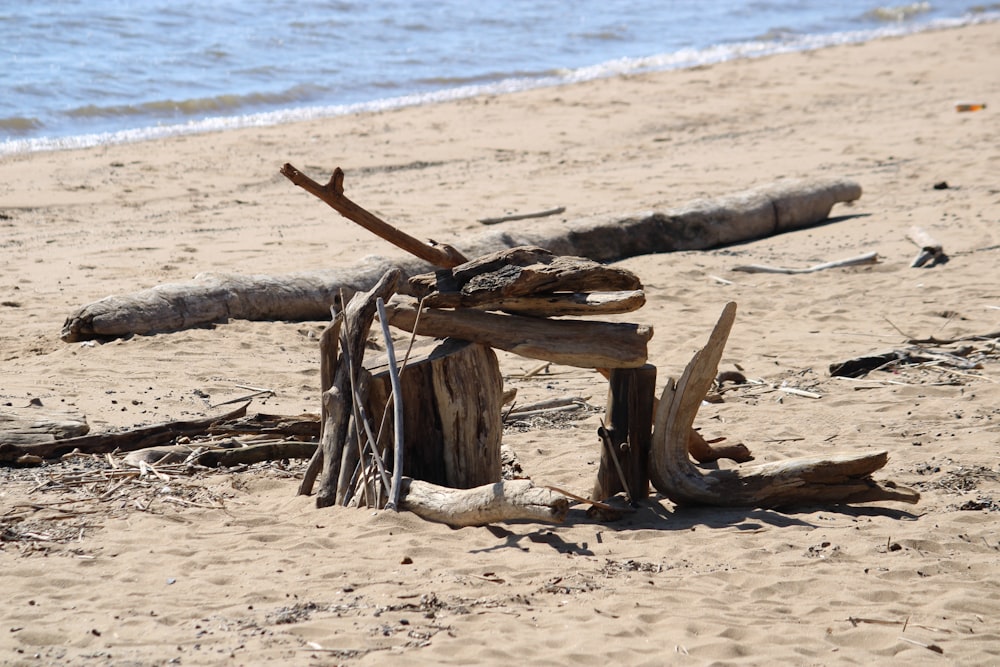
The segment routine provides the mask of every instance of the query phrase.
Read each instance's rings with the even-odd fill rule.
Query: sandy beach
[[[243,322],[103,342],[63,343],[59,332],[68,314],[88,303],[213,271],[270,274],[350,265],[365,255],[400,253],[291,184],[277,170],[288,161],[321,181],[340,165],[350,197],[413,235],[456,245],[488,230],[478,219],[565,206],[561,216],[503,223],[509,231],[666,208],[793,178],[848,178],[864,188],[859,201],[835,207],[828,224],[719,249],[638,256],[618,263],[643,278],[646,307],[612,319],[654,325],[648,356],[664,380],[681,372],[729,300],[739,311],[722,363],[758,382],[701,409],[697,424],[706,435],[746,443],[760,463],[804,456],[887,450],[890,463],[875,476],[921,491],[920,504],[885,503],[788,509],[679,508],[655,495],[633,515],[612,524],[592,521],[579,506],[561,526],[524,523],[454,530],[401,512],[315,508],[313,499],[295,495],[302,464],[261,464],[246,470],[72,485],[70,473],[101,474],[104,457],[77,457],[32,468],[0,468],[0,665],[549,665],[1000,664],[1000,349],[1000,120],[1000,24],[992,23],[799,53],[302,123],[86,149],[0,156],[0,406],[24,407],[31,401],[84,414],[93,432],[209,415],[255,387],[273,390],[249,411],[288,415],[319,412],[319,322]],[[598,413],[561,424],[509,430],[503,437],[535,483],[589,494],[599,461]],[[505,386],[518,389],[519,400],[581,395],[602,409],[608,384],[593,371],[557,366],[525,378],[538,361],[502,353]],[[967,368],[927,362],[850,380],[830,376],[830,363],[909,346],[908,339],[951,340],[990,333],[995,337],[947,347],[979,362]],[[808,266],[875,251],[879,264],[793,275],[734,273],[736,265]],[[916,224],[940,241],[951,261],[929,268],[910,268],[917,249],[905,234]],[[957,101],[986,102],[982,112],[958,112]],[[783,383],[821,398],[778,391]]]

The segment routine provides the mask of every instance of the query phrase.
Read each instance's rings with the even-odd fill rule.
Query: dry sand
[[[99,344],[65,344],[58,337],[64,317],[84,303],[213,270],[262,273],[337,266],[391,250],[286,181],[277,170],[287,160],[319,178],[342,165],[350,196],[416,235],[456,243],[483,230],[477,218],[566,205],[565,219],[669,207],[789,177],[837,176],[858,180],[865,195],[828,225],[719,250],[643,256],[621,262],[643,278],[650,302],[630,319],[655,325],[649,355],[664,377],[678,374],[729,299],[741,309],[722,364],[775,386],[783,381],[823,396],[818,400],[757,389],[736,390],[698,416],[705,434],[744,441],[760,461],[843,451],[889,450],[891,459],[879,476],[922,490],[922,502],[797,510],[679,509],[664,499],[615,524],[593,523],[576,509],[565,526],[515,525],[454,530],[401,513],[325,509],[294,493],[301,467],[259,466],[246,472],[61,489],[41,482],[100,462],[83,459],[33,469],[1,470],[0,663],[7,665],[506,664],[600,665],[723,664],[1000,664],[1000,465],[1000,362],[987,343],[974,343],[983,367],[965,371],[926,365],[851,381],[829,377],[830,362],[902,346],[905,337],[951,337],[1000,331],[1000,121],[1000,23],[802,53],[372,114],[134,144],[0,158],[0,404],[73,407],[86,415],[94,431],[194,416],[257,385],[277,392],[250,409],[286,415],[318,410],[317,323],[244,322]],[[598,460],[595,415],[558,428],[536,428],[504,436],[534,481],[588,493]],[[602,405],[606,384],[594,373],[559,367],[527,381],[516,376],[537,363],[504,355],[507,382],[528,397],[586,394]],[[736,264],[763,263],[800,267],[875,250],[881,264],[793,276],[733,273]],[[909,268],[915,249],[904,233],[919,224],[942,242],[952,261],[930,269]],[[956,113],[959,99],[983,100],[991,106],[979,113]],[[557,224],[557,219],[508,223],[509,227]]]

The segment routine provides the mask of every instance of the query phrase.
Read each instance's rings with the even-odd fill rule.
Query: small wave
[[[865,13],[864,17],[868,19],[883,22],[897,23],[905,21],[917,16],[932,11],[931,2],[916,2],[911,4],[878,7]]]
[[[576,35],[584,39],[601,42],[624,41],[628,40],[628,34],[623,30],[602,30],[604,31],[592,32],[576,33]]]
[[[242,108],[281,105],[300,103],[316,96],[322,89],[317,86],[302,85],[275,93],[225,94],[207,97],[182,100],[161,100],[132,105],[87,105],[64,111],[65,116],[79,119],[135,116],[146,117],[190,116],[235,111]]]
[[[438,77],[418,78],[415,82],[421,85],[442,86],[459,86],[472,85],[514,79],[539,79],[558,75],[560,71],[554,70],[546,71],[524,71],[502,72],[491,72],[469,76]]]
[[[755,41],[768,42],[786,41],[797,37],[798,33],[790,28],[778,26],[770,29],[764,33],[755,37]]]
[[[43,124],[38,119],[31,117],[27,117],[11,116],[13,117],[0,118],[0,132],[4,132],[16,135],[21,134],[26,134],[42,128]]]

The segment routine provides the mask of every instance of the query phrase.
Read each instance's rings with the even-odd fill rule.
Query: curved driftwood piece
[[[417,324],[418,303],[410,297],[397,297],[386,305],[390,325],[422,335],[441,338],[452,337],[479,343],[527,357],[583,368],[627,368],[643,366],[647,358],[647,344],[654,332],[650,325],[599,322],[586,320],[554,320],[486,312],[466,309],[452,311],[432,309],[421,311]]]
[[[768,507],[818,503],[853,503],[892,500],[915,504],[920,499],[917,492],[890,482],[877,482],[869,476],[886,464],[889,455],[884,451],[858,455],[841,454],[830,457],[814,457],[775,462],[738,470],[702,472],[693,465],[688,457],[689,438],[696,414],[718,371],[718,365],[735,317],[736,305],[730,302],[725,308],[705,347],[694,355],[677,384],[669,380],[658,405],[649,464],[650,478],[655,488],[676,503],[721,506],[749,506]]]
[[[499,522],[524,520],[551,523],[561,523],[568,513],[569,503],[567,498],[547,488],[535,487],[530,480],[517,480],[498,482],[468,489],[455,489],[442,487],[426,482],[404,478],[401,492],[400,509],[410,511],[427,520],[446,524],[455,527],[481,526]]]
[[[601,216],[568,223],[551,222],[543,232],[493,231],[462,243],[466,255],[474,257],[505,249],[528,245],[543,247],[556,254],[584,257],[604,263],[638,255],[685,250],[703,250],[812,226],[825,222],[833,204],[859,199],[862,187],[849,180],[793,181],[789,180],[720,198],[696,200],[684,206],[659,212],[650,211],[626,216]],[[340,289],[349,294],[370,289],[387,270],[398,267],[406,276],[431,270],[433,265],[412,257],[395,258],[370,257],[348,268],[271,276],[204,273],[187,283],[165,284],[128,295],[110,296],[79,308],[68,317],[62,329],[62,339],[68,342],[97,338],[174,331],[237,319],[264,320],[325,320]]]

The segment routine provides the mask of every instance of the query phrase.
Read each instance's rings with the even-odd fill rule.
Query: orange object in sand
[[[956,111],[961,112],[971,112],[983,110],[986,108],[986,104],[979,102],[961,102],[956,104]]]

